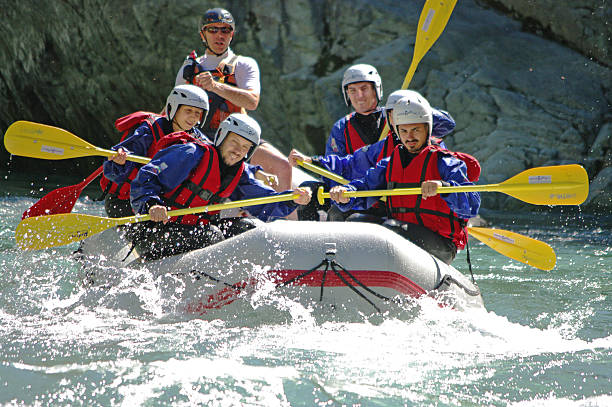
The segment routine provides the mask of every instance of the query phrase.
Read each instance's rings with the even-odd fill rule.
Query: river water
[[[493,226],[518,232],[549,243],[557,254],[557,266],[551,271],[541,271],[509,259],[472,240],[471,255],[476,281],[482,292],[487,311],[460,312],[438,307],[431,299],[413,300],[410,321],[374,316],[356,322],[320,321],[309,311],[294,304],[287,307],[287,316],[279,321],[260,320],[236,321],[188,319],[160,314],[154,285],[119,287],[94,300],[80,283],[81,268],[70,256],[76,245],[40,251],[22,252],[15,246],[14,231],[23,213],[42,193],[14,177],[2,179],[4,195],[0,200],[0,405],[106,405],[312,406],[611,406],[612,402],[612,245],[610,218],[582,215],[574,210],[552,213],[486,213]],[[101,205],[86,197],[78,201],[74,212],[104,215]],[[462,251],[452,265],[466,273],[466,255]]]

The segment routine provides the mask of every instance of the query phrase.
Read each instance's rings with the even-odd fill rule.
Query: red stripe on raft
[[[356,271],[352,270],[348,272],[362,284],[373,290],[380,288],[390,288],[401,294],[413,297],[419,297],[427,293],[424,289],[403,275],[394,272],[374,270],[362,270]],[[239,288],[226,287],[214,294],[209,295],[206,300],[201,300],[196,303],[186,305],[186,312],[203,315],[209,310],[218,309],[235,301],[242,289],[249,285],[255,285],[257,281],[252,277],[248,282],[238,282],[233,285]],[[288,281],[306,272],[306,270],[269,270],[268,275],[273,283],[278,284]],[[292,286],[320,287],[323,277],[323,270],[317,270],[291,283]],[[341,287],[347,285],[331,270],[327,270],[324,287]],[[350,285],[358,287],[358,284],[346,273],[340,270],[341,274]]]

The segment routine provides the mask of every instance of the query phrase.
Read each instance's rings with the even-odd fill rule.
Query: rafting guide
[[[236,21],[228,10],[220,8],[206,10],[200,22],[199,34],[205,48],[205,53],[199,57],[194,49],[186,58],[178,72],[175,81],[176,85],[188,83],[201,87],[209,94],[210,113],[201,127],[205,134],[212,139],[221,122],[232,113],[244,113],[258,109],[261,89],[259,68],[255,59],[234,53],[230,46],[236,32]],[[292,182],[292,169],[284,155],[269,143],[262,139],[258,149],[250,160],[255,165],[259,165],[265,173],[277,176],[276,180],[268,175],[273,182],[273,187],[278,191],[290,189]]]

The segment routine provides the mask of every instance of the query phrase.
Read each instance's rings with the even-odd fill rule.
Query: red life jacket
[[[346,116],[346,124],[344,129],[345,147],[347,154],[352,154],[358,149],[370,144],[367,140],[371,140],[378,141],[378,136],[382,131],[386,123],[386,119],[383,116],[377,128],[377,133],[375,138],[369,137],[365,134],[365,130],[360,127],[355,118],[356,112],[352,112]]]
[[[195,76],[202,72],[210,72],[214,80],[221,83],[226,83],[232,86],[237,86],[237,82],[235,76],[235,66],[239,55],[234,55],[226,62],[225,60],[221,61],[215,69],[211,70],[204,69],[197,61],[197,55],[194,49],[188,57],[190,64],[185,67],[183,71],[183,78],[192,84],[195,84]],[[205,133],[209,136],[214,133],[222,121],[226,119],[231,113],[243,112],[243,109],[218,95],[213,92],[207,92],[209,99],[209,110],[205,122],[201,127]]]
[[[394,137],[392,132],[390,130],[385,140],[383,147],[380,152],[379,156],[377,158],[377,162],[378,162],[384,158],[389,157],[393,152],[399,143],[396,141],[396,137]]]
[[[420,195],[387,196],[387,207],[392,217],[404,222],[421,225],[443,236],[451,239],[458,249],[463,249],[467,241],[467,234],[465,228],[467,220],[461,218],[449,208],[448,204],[438,195],[424,199]],[[468,169],[468,178],[473,182],[477,180],[480,173],[480,166],[475,158],[468,154],[451,152],[438,146],[429,146],[423,149],[404,169],[400,155],[402,151],[398,148],[394,150],[387,168],[386,178],[388,189],[421,187],[422,182],[429,180],[441,180],[437,163],[439,154],[449,154],[466,162]]]
[[[151,112],[138,111],[117,119],[115,122],[115,126],[122,134],[120,141],[122,141],[132,134],[142,123],[146,123],[149,127],[154,138],[154,143],[165,136],[160,120],[165,120],[165,117]],[[100,181],[100,185],[105,194],[116,195],[119,199],[128,200],[130,193],[130,183],[135,177],[141,164],[138,164],[128,176],[128,179],[120,185],[111,181],[103,175]],[[149,150],[146,156],[152,157]]]
[[[216,149],[213,145],[203,143],[197,140],[193,140],[205,149],[204,154],[198,166],[194,169],[189,177],[173,190],[168,192],[163,196],[167,205],[174,209],[180,209],[190,207],[198,207],[218,203],[224,198],[228,198],[237,186],[245,166],[244,162],[241,163],[236,174],[231,177],[221,177],[220,168],[220,156]],[[195,225],[196,223],[205,224],[209,222],[210,218],[218,213],[218,211],[209,212],[170,218],[175,221],[185,224]]]

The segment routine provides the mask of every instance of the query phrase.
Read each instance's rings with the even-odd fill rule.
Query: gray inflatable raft
[[[146,269],[165,296],[175,298],[181,312],[209,319],[256,309],[252,299],[268,296],[284,297],[311,309],[323,309],[355,315],[385,314],[422,296],[432,297],[444,305],[458,309],[483,308],[483,302],[478,288],[469,278],[388,229],[375,224],[350,222],[300,222],[281,220],[263,224],[252,230],[209,247],[150,262],[141,261],[115,228],[88,238],[82,243],[79,257],[83,260],[84,280],[88,286],[111,287],[120,283],[121,275],[120,269]]]

